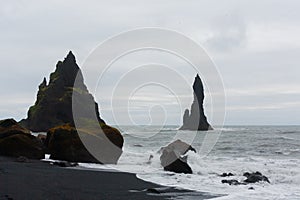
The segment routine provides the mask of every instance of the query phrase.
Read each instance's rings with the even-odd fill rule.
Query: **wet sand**
[[[56,200],[57,199],[86,199],[142,199],[172,199],[176,198],[185,199],[207,199],[214,196],[203,193],[165,187],[144,181],[139,179],[133,174],[120,172],[102,171],[81,170],[56,166],[51,165],[47,163],[35,160],[30,160],[27,162],[17,162],[15,158],[0,157],[0,200],[9,199],[23,200],[42,199]]]

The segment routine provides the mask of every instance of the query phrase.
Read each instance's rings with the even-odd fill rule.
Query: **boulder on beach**
[[[12,118],[8,119],[0,120],[0,139],[4,137],[5,137],[16,134],[20,133],[21,134],[30,134],[30,130],[27,129],[22,126],[17,122],[13,119]]]
[[[186,109],[183,116],[183,124],[180,128],[180,130],[197,130],[204,131],[211,130],[213,129],[209,123],[208,122],[206,117],[204,113],[203,100],[204,102],[204,88],[201,80],[198,74],[196,75],[193,85],[194,96],[194,100],[191,107],[191,110]]]
[[[78,65],[77,65],[75,57],[71,51],[64,60],[57,63],[55,71],[51,73],[49,82],[48,84],[45,77],[39,87],[35,104],[28,109],[27,118],[20,121],[23,126],[34,132],[46,132],[51,128],[68,123],[74,124],[72,105],[72,96],[75,94],[77,98],[73,105],[78,108],[82,118],[89,118],[91,113],[95,113],[95,118],[97,118],[100,123],[105,123],[100,117],[98,105],[94,100],[93,96],[89,92],[84,82],[82,73]],[[74,81],[77,80],[76,88],[74,86]],[[87,101],[91,102],[93,103],[87,103]]]
[[[176,140],[167,146],[162,148],[160,151],[162,151],[162,155],[160,157],[161,164],[164,168],[164,170],[169,171],[171,171],[177,173],[182,173],[191,174],[192,170],[190,166],[188,165],[187,160],[187,156],[183,156],[190,150],[196,152],[196,150],[190,145],[180,140]]]
[[[121,155],[124,141],[122,136],[120,132],[116,129],[104,124],[99,125],[99,129],[91,129],[89,128],[77,130],[69,124],[66,124],[61,126],[55,127],[51,129],[47,132],[47,137],[45,142],[48,148],[49,153],[51,154],[50,157],[52,159],[69,161],[70,162],[84,162],[93,163],[112,164],[116,164],[118,160]]]
[[[31,132],[27,129],[18,124],[14,119],[6,119],[0,121],[0,155],[6,156],[17,157],[26,157],[32,159],[40,159],[44,158],[43,144],[34,136],[29,133]]]

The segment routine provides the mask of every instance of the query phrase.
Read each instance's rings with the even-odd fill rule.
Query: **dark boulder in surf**
[[[244,176],[248,179],[244,180],[245,183],[254,183],[262,181],[270,183],[269,179],[261,173],[257,171],[257,172],[252,173],[246,172],[242,175]]]
[[[261,173],[257,171],[257,172],[252,173],[248,172],[246,172],[242,175],[246,177],[246,179],[245,180],[241,182],[235,179],[225,180],[220,181],[223,183],[226,183],[230,185],[245,185],[251,183],[255,183],[263,181],[264,182],[270,183],[269,179]],[[224,177],[228,176],[228,174],[227,173],[223,173],[223,175],[225,174],[226,176],[221,176]],[[232,176],[234,176],[233,173]],[[231,174],[230,172],[229,174]]]
[[[167,146],[162,148],[160,151],[162,151],[162,155],[160,157],[161,164],[164,168],[164,170],[173,172],[178,173],[182,173],[191,174],[192,170],[190,166],[188,165],[187,160],[187,156],[184,155],[190,150],[196,152],[196,150],[190,145],[180,140],[176,140]]]

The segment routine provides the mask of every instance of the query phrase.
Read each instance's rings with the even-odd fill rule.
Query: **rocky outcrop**
[[[239,180],[233,179],[225,179],[221,181],[223,184],[236,185],[245,185],[245,183],[241,182],[237,181]]]
[[[101,119],[99,114],[98,105],[94,100],[93,96],[89,92],[83,81],[83,77],[81,71],[76,63],[75,57],[71,51],[64,60],[57,63],[55,71],[51,73],[48,85],[45,77],[39,87],[36,101],[34,105],[29,108],[27,115],[27,119],[22,120],[20,123],[25,127],[34,132],[47,132],[51,128],[68,123],[74,125],[74,122],[72,108],[72,94],[78,98],[73,102],[75,107],[79,109],[80,117],[83,118],[89,118],[92,112],[95,114],[99,122],[105,124],[105,122]],[[78,75],[76,89],[74,86],[74,82]],[[93,102],[91,103],[85,103],[87,102]]]
[[[180,140],[176,140],[167,146],[162,148],[160,151],[162,151],[162,155],[160,157],[161,164],[164,168],[164,170],[169,171],[171,171],[177,173],[184,173],[189,174],[193,173],[191,168],[187,163],[187,156],[183,156],[190,150],[196,152],[196,150],[191,146],[185,143]]]
[[[234,174],[230,172],[228,173],[223,173],[219,176],[222,177],[227,177],[234,176]]]
[[[23,127],[17,122],[13,119],[3,119],[5,120],[0,120],[0,139],[4,137],[5,137],[16,134],[30,134],[30,131],[27,129]]]
[[[235,179],[225,179],[220,182],[225,183],[226,183],[230,185],[246,185],[250,183],[264,182],[270,183],[269,179],[264,175],[260,172],[256,171],[258,172],[249,173],[251,172],[246,172],[242,175],[246,177],[246,179],[245,180],[241,182]],[[230,173],[229,172],[230,176],[234,176],[234,175]],[[223,173],[224,174],[228,175],[229,174]],[[226,176],[221,176],[224,177]]]
[[[244,180],[245,183],[254,183],[262,181],[270,183],[269,179],[261,173],[257,171],[257,172],[252,173],[246,172],[242,175],[244,176],[248,179]]]
[[[116,129],[106,125],[102,124],[101,128],[102,128],[103,132],[99,129],[97,130],[93,129],[79,130],[78,131],[73,127],[68,124],[60,126],[50,129],[47,134],[46,142],[47,148],[50,154],[51,154],[50,158],[57,160],[63,160],[71,162],[86,162],[93,163],[112,164],[116,164],[121,154],[124,140],[120,132]],[[92,149],[91,154],[81,140],[83,137],[85,141],[89,141],[89,145],[94,148]]]
[[[212,128],[208,122],[206,117],[204,113],[203,103],[204,99],[204,88],[201,80],[198,74],[196,75],[193,86],[194,96],[194,100],[191,107],[191,110],[186,109],[183,116],[183,124],[180,130],[202,130],[200,131],[212,130]]]
[[[0,155],[6,156],[17,157],[26,157],[32,159],[40,159],[44,158],[44,154],[43,147],[42,143],[34,136],[30,134],[30,131],[19,125],[15,120],[11,119],[7,119],[5,120],[1,120],[0,123]]]

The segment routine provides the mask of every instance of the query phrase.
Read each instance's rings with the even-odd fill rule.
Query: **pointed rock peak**
[[[198,73],[195,78],[195,79],[194,83],[201,82],[201,79]]]
[[[75,64],[76,60],[75,57],[72,51],[69,51],[68,55],[67,56],[64,61],[65,62],[74,62]]]
[[[195,80],[193,84],[193,86],[194,92],[198,93],[199,91],[203,91],[203,85],[201,79],[198,74],[197,74],[195,78]]]
[[[47,82],[45,76],[42,82],[39,87],[42,88],[47,86]]]
[[[67,87],[73,87],[77,74],[80,70],[79,67],[76,62],[74,54],[73,54],[71,50],[65,58],[63,62],[59,61],[58,62],[56,66],[56,68],[54,72],[50,74],[49,86],[50,85],[51,85],[55,82],[56,82],[56,86],[60,88]],[[83,82],[83,80],[79,80],[82,82]],[[58,86],[57,83],[57,82],[59,82]]]
[[[46,77],[44,77],[42,84],[45,85],[47,85]]]

